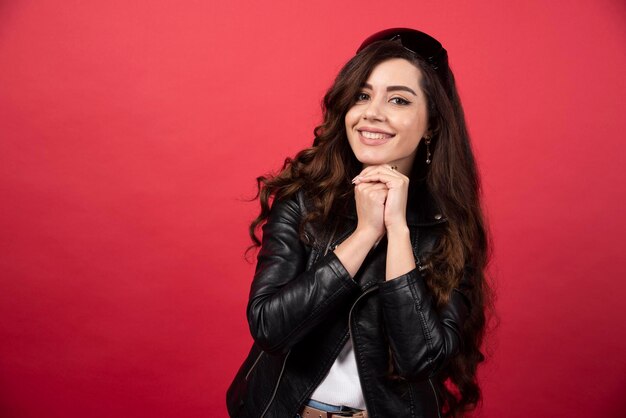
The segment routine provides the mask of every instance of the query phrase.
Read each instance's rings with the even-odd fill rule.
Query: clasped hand
[[[397,228],[406,228],[406,212],[409,178],[388,165],[378,165],[365,168],[353,181],[355,185],[355,196],[358,222],[357,229],[368,230],[375,232],[378,238],[382,238],[385,232]]]

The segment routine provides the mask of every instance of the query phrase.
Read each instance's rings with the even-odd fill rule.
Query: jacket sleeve
[[[269,219],[263,227],[263,237],[249,299],[247,310],[248,322],[253,339],[265,351],[272,354],[285,353],[314,327],[321,322],[334,307],[353,298],[358,287],[334,253],[330,252],[306,271],[308,252],[299,237],[299,226],[302,214],[295,198],[274,202]]]
[[[445,365],[447,361],[458,353],[462,343],[461,332],[470,308],[468,299],[462,293],[469,285],[467,275],[463,277],[460,288],[452,291],[448,303],[437,311],[433,296],[427,288],[423,278],[416,268],[406,274],[381,284],[380,291],[380,299],[388,337],[395,364],[401,377],[411,380],[420,380],[430,378]]]

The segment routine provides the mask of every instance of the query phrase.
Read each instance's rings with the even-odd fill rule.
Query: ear
[[[429,126],[424,136],[428,136],[432,138],[433,137],[437,136],[440,132],[440,128],[438,124],[436,123],[429,123]]]

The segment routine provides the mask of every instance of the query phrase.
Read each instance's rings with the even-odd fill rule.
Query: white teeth
[[[360,131],[363,137],[370,139],[384,139],[389,136],[388,135],[380,133],[376,133],[365,131]]]

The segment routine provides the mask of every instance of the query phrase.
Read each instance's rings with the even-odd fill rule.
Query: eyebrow
[[[414,90],[406,86],[400,85],[395,85],[393,86],[388,86],[386,90],[389,92],[394,91],[405,91],[417,96],[417,95]],[[371,90],[374,88],[368,83],[363,83],[363,87],[370,89]]]

